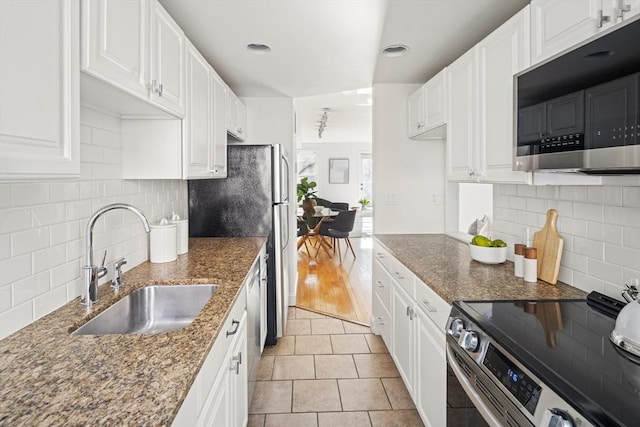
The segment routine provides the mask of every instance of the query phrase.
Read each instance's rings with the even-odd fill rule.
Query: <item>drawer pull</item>
[[[379,280],[376,281],[378,287],[380,288],[384,288],[385,287],[383,282]]]
[[[237,356],[232,357],[232,362],[230,368],[230,370],[234,370],[236,371],[236,375],[239,375],[239,368],[242,362],[242,354],[240,351]]]
[[[381,326],[386,324],[387,323],[383,321],[383,317],[377,317],[376,319],[378,323],[378,325],[380,325]]]
[[[401,276],[403,275],[399,272],[396,272],[394,273],[398,279],[403,280],[404,280],[404,276]]]
[[[240,322],[235,320],[232,320],[232,325],[235,325],[235,328],[231,331],[227,331],[226,334],[227,337],[235,334],[238,332]]]
[[[437,309],[431,306],[429,302],[423,299],[422,304],[427,312],[431,312],[432,313],[437,312]]]

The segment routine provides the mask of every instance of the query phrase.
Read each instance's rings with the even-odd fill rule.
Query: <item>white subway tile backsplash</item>
[[[65,286],[60,286],[50,291],[43,295],[37,297],[33,300],[34,310],[34,319],[39,319],[67,303],[66,295],[67,297],[67,291]]]
[[[640,207],[640,187],[624,187],[622,195],[622,205],[629,207]],[[640,219],[637,220],[640,221]]]
[[[2,285],[9,284],[20,279],[30,276],[32,272],[31,254],[24,255],[10,258],[6,260],[0,261],[0,270],[3,274],[0,274],[0,286]]]
[[[44,272],[16,282],[12,284],[13,305],[18,305],[26,301],[29,301],[40,295],[44,294],[50,290],[50,277],[49,272]]]
[[[591,221],[603,221],[604,212],[603,205],[592,204],[578,203],[574,203],[574,208],[573,217],[576,218],[583,219]]]
[[[51,202],[57,202],[77,200],[79,197],[79,182],[62,182],[60,183],[51,183],[49,187],[50,187],[50,198]]]
[[[107,204],[116,202],[129,203],[143,210],[150,218],[167,216],[174,210],[186,215],[187,207],[187,183],[180,180],[122,180],[120,118],[84,107],[81,110],[81,175],[80,180],[0,184],[0,294],[0,339],[77,297],[82,291],[81,267],[86,264],[85,253],[85,230],[88,219],[97,209]],[[108,262],[123,256],[128,259],[127,270],[148,260],[148,238],[138,218],[122,211],[110,211],[95,224],[95,262],[100,262],[103,249],[108,249]],[[111,273],[101,283],[111,278]]]
[[[57,204],[50,204],[33,207],[32,212],[32,227],[39,227],[64,222],[66,217],[65,204],[59,203]]]
[[[622,283],[623,279],[623,267],[617,266],[594,259],[588,259],[588,274],[593,277],[601,279],[610,281],[614,283]]]
[[[596,240],[617,245],[623,245],[623,227],[617,225],[607,224],[599,222],[588,222],[587,235],[588,239]]]
[[[35,274],[42,271],[49,270],[54,267],[61,264],[66,261],[65,245],[59,245],[57,246],[53,246],[37,251],[33,252],[33,270]]]
[[[0,209],[5,208],[7,208],[11,206],[11,188],[9,184],[0,184]]]
[[[16,207],[27,206],[45,203],[49,202],[49,185],[46,183],[15,183],[17,184],[12,184],[11,193],[12,206]]]
[[[11,236],[11,250],[12,256],[16,256],[35,251],[47,247],[50,243],[49,229],[46,227],[42,227],[14,233]]]
[[[605,206],[604,213],[604,222],[626,226],[635,227],[640,227],[640,208],[632,207],[627,207]]]
[[[588,188],[580,186],[559,186],[559,198],[563,200],[575,201],[580,202],[586,202],[588,199]]]
[[[22,305],[15,306],[8,310],[0,313],[0,337],[5,337],[17,331],[34,320],[33,311],[33,301],[29,301],[21,304]]]
[[[604,186],[562,186],[550,185],[544,186],[494,185],[494,223],[497,234],[504,235],[509,242],[522,240],[519,229],[528,225],[533,233],[544,226],[545,216],[544,211],[551,208],[558,209],[558,231],[565,240],[559,276],[559,280],[587,291],[605,292],[605,282],[608,295],[621,286],[623,281],[640,275],[640,177],[606,177]],[[536,188],[533,196],[531,188]]]
[[[605,256],[604,260],[609,263],[621,266],[638,266],[640,269],[640,250],[636,249],[627,248],[620,246],[605,244]]]
[[[31,208],[19,208],[17,209],[7,209],[0,211],[0,233],[7,233],[29,229],[31,226]]]
[[[10,257],[11,255],[11,242],[10,235],[8,234],[0,234],[0,260],[2,260]]]

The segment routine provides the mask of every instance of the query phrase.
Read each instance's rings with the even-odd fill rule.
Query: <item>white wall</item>
[[[85,263],[85,230],[88,219],[97,209],[109,203],[122,202],[131,204],[141,209],[151,222],[174,211],[186,216],[187,202],[186,181],[170,180],[122,180],[120,119],[85,107],[81,111],[81,179],[75,180],[20,183],[0,183],[0,338],[5,337],[79,296],[82,288],[81,268]],[[101,260],[101,253],[107,248],[107,263],[124,256],[128,261],[123,270],[128,270],[148,259],[148,238],[138,218],[130,212],[112,210],[98,221],[94,229],[94,247],[96,260]],[[112,279],[111,269],[101,283]]]
[[[374,88],[373,109],[373,158],[374,180],[374,233],[444,233],[444,203],[432,203],[432,195],[444,195],[445,157],[444,140],[412,140],[407,137],[407,97],[421,86],[416,84],[375,84]]]
[[[366,152],[371,153],[373,144],[369,143],[303,143],[299,150],[316,152],[316,168],[317,196],[327,200],[338,202],[347,202],[352,206],[359,206],[357,201],[361,198],[360,193],[360,153]],[[345,158],[349,159],[349,182],[346,184],[335,184],[329,183],[329,160],[334,158]]]
[[[520,241],[523,228],[527,226],[536,231],[543,227],[548,209],[553,208],[558,210],[558,231],[564,241],[559,280],[588,292],[595,290],[621,300],[620,292],[630,278],[640,278],[640,176],[624,177],[603,177],[603,186],[552,186],[494,185],[494,234],[501,237],[510,245]]]

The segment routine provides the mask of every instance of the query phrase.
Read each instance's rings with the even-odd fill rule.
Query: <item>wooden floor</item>
[[[318,257],[314,259],[315,249],[311,248],[311,258],[303,245],[298,252],[298,277],[296,306],[305,309],[362,324],[368,325],[370,320],[372,288],[371,268],[372,264],[372,237],[366,236],[350,239],[356,255],[356,260],[347,248],[345,242],[341,242],[343,261],[341,266],[338,254],[330,258],[324,250],[320,250]]]

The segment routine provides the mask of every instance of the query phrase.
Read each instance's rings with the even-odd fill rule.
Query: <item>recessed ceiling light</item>
[[[408,53],[410,49],[405,45],[397,44],[395,45],[390,45],[384,48],[380,52],[382,56],[389,57],[399,57],[404,55]]]
[[[253,53],[260,54],[262,54],[267,53],[271,51],[271,49],[268,45],[259,43],[251,43],[246,46],[247,50]]]

